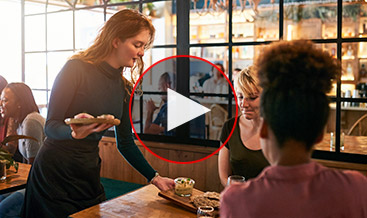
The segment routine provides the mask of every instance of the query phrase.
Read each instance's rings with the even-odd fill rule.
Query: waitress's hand
[[[172,189],[174,189],[175,185],[174,180],[170,178],[158,176],[153,179],[152,184],[153,184],[159,189],[162,191],[166,191]]]
[[[85,138],[92,133],[99,132],[100,132],[109,128],[113,126],[113,124],[112,124],[95,123],[86,125],[74,124],[70,124],[70,125],[72,132],[71,134],[74,139],[83,139]],[[91,115],[86,113],[80,113],[73,117],[76,118],[95,118]],[[113,119],[115,118],[111,115],[106,115],[108,116],[104,116],[104,118],[109,119]]]

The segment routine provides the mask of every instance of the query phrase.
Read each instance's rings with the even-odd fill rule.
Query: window
[[[335,0],[321,1],[276,1],[262,0],[249,2],[240,0],[216,1],[193,0],[189,1],[103,0],[45,0],[39,1],[25,0],[21,6],[18,0],[4,0],[0,4],[13,9],[5,10],[0,16],[5,16],[5,20],[14,20],[15,24],[5,28],[15,33],[20,33],[13,26],[20,26],[20,19],[24,24],[23,34],[25,47],[20,48],[20,43],[11,43],[21,38],[5,38],[2,34],[0,40],[9,50],[18,49],[23,53],[10,53],[12,62],[5,62],[0,68],[5,70],[11,81],[23,81],[30,85],[34,92],[38,104],[46,106],[55,76],[71,54],[89,46],[102,24],[117,11],[123,8],[135,8],[150,16],[157,30],[153,48],[146,52],[144,59],[147,68],[163,58],[175,55],[192,55],[206,59],[213,63],[219,63],[223,65],[227,76],[232,79],[234,69],[249,66],[267,44],[279,40],[309,39],[316,42],[318,46],[342,61],[343,76],[336,82],[330,94],[331,104],[331,113],[325,132],[326,136],[323,143],[316,146],[314,157],[326,159],[366,163],[367,147],[367,134],[363,129],[364,123],[353,125],[367,112],[367,3],[360,1],[339,1]],[[222,90],[204,91],[203,78],[211,76],[211,65],[200,64],[194,59],[190,59],[189,64],[180,65],[175,69],[171,69],[172,82],[180,91],[201,104],[210,107],[219,105],[228,118],[235,116],[235,105],[232,92],[228,86]],[[145,101],[151,99],[158,105],[162,104],[161,98],[166,94],[158,90],[158,78],[145,79],[143,86],[144,95],[135,97],[133,118],[135,127],[142,139],[167,141],[214,146],[218,146],[218,127],[211,124],[209,115],[205,117],[205,133],[201,138],[187,135],[189,124],[176,131],[174,136],[145,134],[144,129],[146,114]],[[24,7],[24,17],[20,16],[20,6]],[[10,56],[1,52],[2,59],[9,59]],[[25,58],[21,64],[21,54]],[[188,84],[183,87],[176,84]],[[165,72],[171,70],[164,67]],[[227,6],[232,2],[232,7]]]

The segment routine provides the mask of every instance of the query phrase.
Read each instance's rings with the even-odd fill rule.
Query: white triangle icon
[[[211,110],[190,99],[168,88],[167,91],[168,100],[167,107],[168,113],[167,128],[167,132],[197,117],[210,111]]]

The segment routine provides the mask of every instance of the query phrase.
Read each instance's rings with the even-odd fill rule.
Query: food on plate
[[[108,114],[104,114],[96,117],[98,118],[111,119],[112,119],[116,118],[112,115]]]
[[[194,180],[190,178],[181,177],[174,179],[175,185],[175,194],[186,197],[191,196],[195,182]]]
[[[204,193],[205,194],[192,196],[190,200],[191,200],[192,204],[197,208],[200,206],[211,206],[216,209],[218,209],[220,204],[220,194],[216,192],[206,192]]]
[[[120,120],[113,117],[115,116],[108,114],[104,114],[102,115],[95,117],[97,118],[91,117],[72,118],[68,118],[63,121],[68,125],[73,124],[86,125],[96,123],[103,123],[115,125],[119,125],[120,124]]]

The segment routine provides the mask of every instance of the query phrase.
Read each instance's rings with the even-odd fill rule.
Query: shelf
[[[355,60],[355,57],[353,56],[342,56],[342,60]]]

